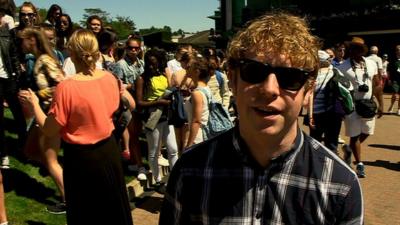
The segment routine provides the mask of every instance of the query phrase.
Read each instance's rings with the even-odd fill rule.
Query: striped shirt
[[[177,224],[187,225],[194,224],[219,224],[242,225],[271,224],[275,225],[296,224],[363,224],[363,203],[360,185],[356,174],[338,157],[318,142],[299,130],[292,149],[271,161],[270,165],[266,168],[261,168],[250,154],[244,142],[239,135],[239,130],[235,128],[200,144],[185,152],[174,166],[170,176],[160,217],[160,225]]]

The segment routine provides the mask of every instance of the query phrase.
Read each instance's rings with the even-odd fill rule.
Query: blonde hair
[[[90,30],[86,29],[79,29],[72,34],[69,40],[67,45],[69,50],[75,54],[78,58],[77,62],[83,64],[91,69],[95,69],[97,60],[98,60],[100,55],[98,42],[94,34]]]
[[[304,19],[285,13],[279,12],[264,15],[248,23],[248,26],[236,34],[228,46],[227,55],[231,62],[244,57],[245,53],[261,53],[265,54],[272,53],[276,53],[286,55],[290,60],[292,67],[301,68],[312,71],[317,71],[318,69],[319,61],[317,52],[321,45],[319,38],[311,34],[305,20]]]
[[[25,39],[34,37],[36,41],[36,44],[38,52],[36,52],[37,56],[37,57],[43,54],[46,54],[50,56],[57,62],[58,62],[58,60],[55,54],[50,45],[49,41],[43,32],[43,31],[39,29],[41,28],[27,27],[22,30],[22,31],[18,33],[18,37],[22,39]]]

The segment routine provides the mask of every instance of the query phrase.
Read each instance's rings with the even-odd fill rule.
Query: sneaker
[[[338,139],[338,143],[340,144],[344,144],[345,142],[346,141],[339,136]]]
[[[364,168],[364,165],[362,163],[358,163],[356,167],[356,172],[359,178],[365,178],[366,176]]]
[[[49,213],[54,214],[65,214],[66,212],[66,206],[65,202],[59,202],[54,205],[48,206],[46,209]]]
[[[130,159],[130,154],[129,150],[124,150],[123,152],[122,150],[121,156],[123,160],[129,161]]]
[[[9,157],[7,156],[5,156],[1,158],[1,163],[0,168],[3,169],[8,169],[10,168],[10,164]]]
[[[394,113],[393,112],[393,105],[389,107],[388,112],[390,114]]]
[[[161,155],[159,155],[158,159],[158,163],[161,167],[162,166],[168,167],[169,165],[169,163],[167,159],[166,159]]]
[[[352,152],[350,146],[349,146],[345,144],[345,146],[344,144],[342,148],[344,155],[343,160],[344,160],[346,164],[350,166],[351,162],[351,158]]]
[[[147,170],[143,167],[140,167],[138,173],[137,179],[140,181],[144,181],[147,180],[146,171]]]

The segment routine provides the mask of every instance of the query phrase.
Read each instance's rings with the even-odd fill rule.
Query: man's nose
[[[272,95],[274,96],[279,94],[279,84],[275,74],[274,73],[270,73],[264,80],[260,85],[261,92],[268,95]]]

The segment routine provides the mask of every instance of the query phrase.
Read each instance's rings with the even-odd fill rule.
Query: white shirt
[[[66,78],[70,77],[76,74],[76,71],[75,66],[70,57],[69,57],[64,60],[63,70]],[[103,69],[101,62],[97,61],[96,64],[96,69]]]
[[[365,70],[358,65],[355,65],[354,71],[351,64],[350,58],[346,59],[343,63],[337,66],[337,70],[338,68],[343,74],[351,83],[354,88],[354,98],[355,100],[364,99],[371,99],[372,95],[372,82],[373,76],[377,75],[378,74],[377,67],[376,63],[373,61],[369,59],[363,57],[365,64],[367,73],[365,73]],[[363,84],[367,85],[369,88],[368,92],[360,92],[358,91],[358,87]]]
[[[15,26],[14,18],[6,14],[1,18],[1,25],[4,26],[5,26],[10,30],[16,27]]]
[[[173,59],[167,62],[167,66],[173,74],[174,73],[178,71],[183,69],[180,63],[180,62],[175,59]]]
[[[383,65],[381,57],[380,57],[375,54],[372,54],[366,58],[369,59],[373,61],[377,64],[377,68],[379,69],[383,69]]]

